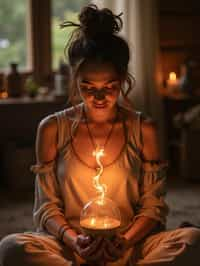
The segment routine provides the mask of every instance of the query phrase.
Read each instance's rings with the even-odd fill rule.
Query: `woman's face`
[[[86,107],[91,114],[95,114],[95,117],[108,115],[110,113],[115,109],[117,100],[120,92],[120,83],[121,85],[120,79],[116,72],[114,68],[111,64],[93,63],[86,63],[82,68],[79,75],[78,81],[78,85],[82,99]]]

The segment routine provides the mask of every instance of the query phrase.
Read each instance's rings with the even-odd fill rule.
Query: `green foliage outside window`
[[[25,68],[27,64],[27,51],[26,30],[26,17],[28,5],[27,4],[27,0],[16,0],[12,1],[4,0],[0,0],[0,69],[8,69],[10,61],[14,61],[18,63],[20,68]]]
[[[69,20],[74,22],[78,22],[78,14],[83,6],[89,3],[89,0],[56,0],[52,1],[52,43],[53,55],[52,59],[53,63],[53,69],[57,69],[59,64],[59,62],[62,58],[66,62],[67,62],[67,58],[65,58],[64,51],[65,46],[71,34],[72,28],[68,28],[60,29],[59,25],[65,20]]]
[[[27,23],[28,3],[28,0],[16,0],[12,1],[8,0],[0,0],[0,70],[4,70],[9,68],[9,64],[14,61],[18,63],[20,69],[25,69],[27,66],[27,45],[31,45],[28,39],[27,41],[27,31],[26,27]],[[60,29],[59,25],[65,20],[77,21],[79,12],[82,7],[90,2],[89,0],[52,0],[52,29],[52,59],[53,69],[57,69],[61,58],[67,60],[64,56],[64,48],[70,36],[72,29],[68,28]]]

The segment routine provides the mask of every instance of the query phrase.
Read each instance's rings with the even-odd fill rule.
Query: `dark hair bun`
[[[101,35],[112,35],[117,33],[121,30],[122,26],[122,19],[120,18],[121,14],[117,15],[114,15],[111,10],[107,9],[108,8],[98,9],[97,5],[92,4],[83,8],[79,16],[80,25],[83,33],[87,38],[91,38],[92,39],[97,37]]]

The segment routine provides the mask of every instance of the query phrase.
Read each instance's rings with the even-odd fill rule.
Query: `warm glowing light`
[[[105,196],[107,189],[106,185],[100,183],[100,177],[102,176],[104,169],[101,159],[104,155],[104,148],[98,148],[92,153],[95,157],[97,165],[96,174],[93,178],[93,184],[99,195],[95,198],[87,203],[84,207],[81,212],[80,220],[80,224],[84,231],[88,234],[102,234],[108,236],[110,236],[114,234],[118,227],[120,227],[121,221],[120,211],[114,202],[110,199]]]
[[[120,225],[120,221],[116,219],[109,217],[95,217],[91,218],[85,218],[85,219],[81,221],[81,226],[85,227],[83,228],[94,229],[94,228],[97,229],[102,230],[107,229],[111,229],[118,228]]]
[[[96,222],[96,220],[93,216],[93,218],[91,218],[90,223],[93,227],[94,226]]]
[[[0,93],[0,97],[1,99],[5,99],[8,98],[8,93],[5,91],[4,91]]]
[[[176,74],[175,72],[170,72],[169,75],[169,80],[174,81],[177,79]]]
[[[93,178],[93,182],[94,186],[96,189],[100,194],[100,199],[102,205],[103,203],[103,199],[104,199],[107,188],[105,184],[100,184],[100,178],[103,173],[103,166],[101,162],[101,157],[104,156],[104,149],[102,148],[98,148],[93,152],[93,156],[95,156],[96,160],[98,166],[96,175]]]
[[[179,87],[179,83],[180,81],[177,77],[176,73],[174,72],[170,72],[169,75],[169,79],[167,81],[167,88],[171,90],[169,91],[176,91]]]

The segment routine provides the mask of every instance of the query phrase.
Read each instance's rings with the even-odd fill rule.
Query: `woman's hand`
[[[94,238],[80,234],[80,235],[77,236],[74,246],[75,252],[77,252],[77,254],[85,260],[89,262],[92,261],[96,261],[98,265],[100,263],[98,263],[103,257],[103,247],[102,245],[103,239],[101,236]]]
[[[123,257],[124,254],[126,250],[130,247],[129,244],[129,243],[124,237],[120,236],[115,236],[115,238],[111,240],[107,238],[104,239],[104,260],[110,262],[116,261],[117,260]]]

